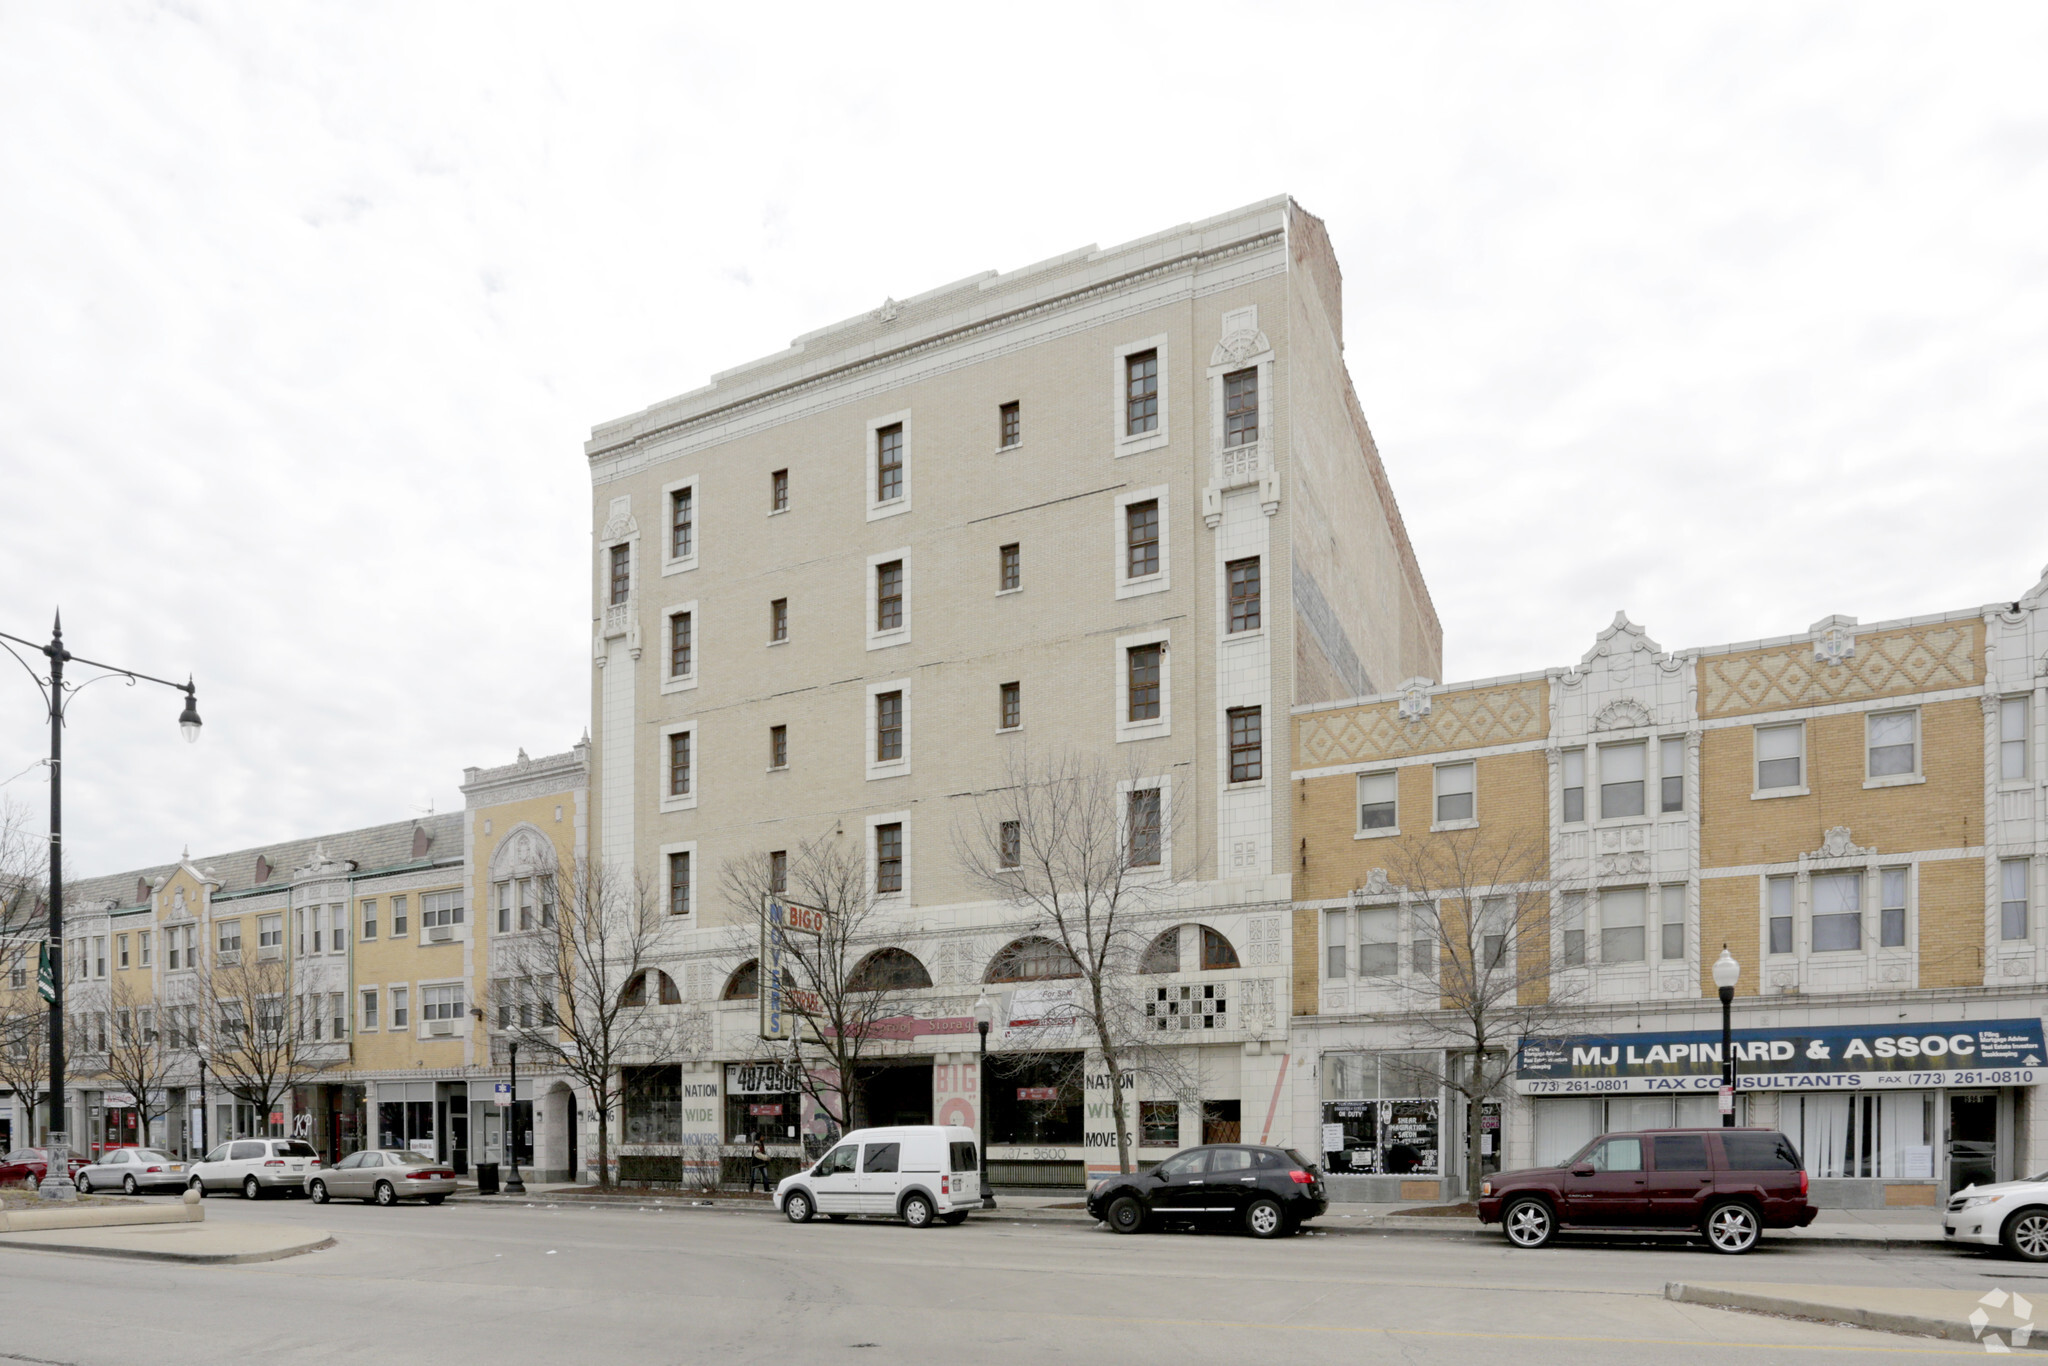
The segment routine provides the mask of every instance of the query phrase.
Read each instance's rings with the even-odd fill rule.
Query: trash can
[[[480,1162],[473,1164],[477,1183],[477,1190],[480,1195],[494,1195],[500,1192],[499,1164],[495,1162]]]

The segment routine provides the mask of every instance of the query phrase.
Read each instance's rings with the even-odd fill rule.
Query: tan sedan
[[[326,1203],[331,1199],[354,1198],[387,1206],[412,1198],[436,1206],[458,1188],[452,1169],[434,1159],[409,1150],[362,1150],[342,1158],[335,1166],[308,1179],[307,1191],[314,1203]]]

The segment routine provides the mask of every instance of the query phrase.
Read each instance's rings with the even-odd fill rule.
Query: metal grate
[[[1145,1015],[1150,1028],[1156,1032],[1175,1032],[1216,1029],[1229,1026],[1227,983],[1200,984],[1148,988],[1145,1006]]]

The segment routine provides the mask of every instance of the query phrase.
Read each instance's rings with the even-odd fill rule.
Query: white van
[[[807,1223],[818,1213],[836,1221],[855,1214],[897,1217],[914,1228],[929,1227],[935,1220],[951,1225],[961,1224],[981,1201],[976,1136],[970,1128],[947,1126],[903,1126],[857,1130],[842,1137],[817,1163],[780,1181],[774,1200],[792,1223]]]

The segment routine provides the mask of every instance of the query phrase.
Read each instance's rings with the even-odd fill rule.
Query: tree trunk
[[[598,1184],[600,1190],[610,1190],[611,1184],[608,1149],[608,1107],[601,1091],[597,1097],[597,1130]],[[575,1122],[572,1114],[570,1124]]]
[[[1485,1088],[1483,1066],[1483,1052],[1475,1050],[1468,1078],[1466,1129],[1466,1187],[1463,1198],[1468,1201],[1477,1201],[1482,1167],[1481,1140],[1483,1129],[1483,1109]]]

